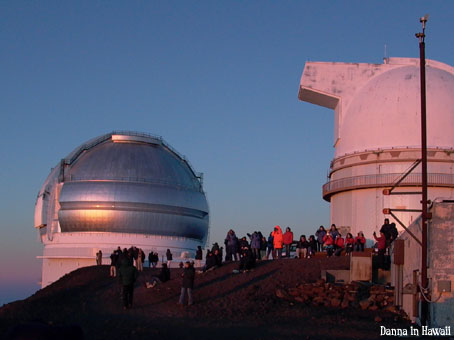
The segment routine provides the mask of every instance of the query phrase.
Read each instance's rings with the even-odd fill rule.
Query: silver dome
[[[35,225],[44,227],[53,223],[52,218],[58,217],[59,231],[63,233],[70,232],[111,232],[174,236],[195,239],[205,242],[208,232],[208,204],[202,188],[201,177],[195,173],[189,163],[160,138],[145,134],[126,132],[113,132],[94,139],[82,145],[65,158],[51,174],[39,194],[35,214]]]

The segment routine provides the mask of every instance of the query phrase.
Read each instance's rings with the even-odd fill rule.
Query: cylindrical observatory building
[[[421,156],[421,115],[419,59],[405,58],[386,58],[383,64],[372,64],[325,62],[307,62],[302,75],[298,99],[334,110],[334,158],[331,162],[328,181],[323,187],[323,198],[330,203],[331,222],[353,232],[364,231],[366,237],[371,238],[373,230],[379,230],[385,217],[392,218],[383,214],[383,208],[402,209],[421,209],[421,195],[406,194],[387,196],[383,195],[383,188],[392,186]],[[438,197],[453,197],[454,179],[453,173],[454,157],[454,67],[440,62],[427,59],[426,71],[427,115],[428,197],[432,200]],[[421,169],[419,165],[400,185],[398,192],[421,192]],[[396,212],[396,217],[408,226],[421,213],[417,212]]]
[[[53,168],[38,194],[35,209],[35,227],[39,232],[40,240],[44,244],[42,278],[43,287],[55,281],[63,275],[80,267],[94,265],[96,253],[101,250],[106,261],[114,249],[135,246],[143,249],[146,254],[152,250],[162,255],[169,248],[177,258],[183,251],[193,254],[198,245],[204,246],[207,240],[209,224],[209,212],[200,174],[196,174],[188,162],[159,137],[133,132],[113,132],[88,141],[77,148]]]

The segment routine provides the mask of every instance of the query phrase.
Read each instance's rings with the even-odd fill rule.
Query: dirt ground
[[[215,270],[196,276],[194,294],[195,305],[183,308],[177,304],[181,285],[181,269],[171,269],[171,280],[155,288],[146,289],[144,283],[159,273],[159,269],[145,269],[139,276],[134,293],[133,309],[123,310],[120,295],[120,287],[117,279],[109,277],[109,266],[97,266],[82,268],[65,276],[53,284],[39,291],[27,299],[4,305],[0,310],[0,335],[12,337],[20,332],[34,335],[45,334],[44,339],[58,338],[77,339],[232,339],[384,339],[380,334],[380,325],[390,328],[410,328],[409,322],[395,314],[382,311],[365,311],[355,308],[342,309],[293,303],[277,298],[275,292],[278,287],[294,287],[300,283],[313,282],[321,277],[321,269],[348,269],[348,257],[332,258],[290,259],[258,262],[255,270],[237,275],[232,272],[239,264],[231,263]],[[374,321],[378,315],[381,321]]]

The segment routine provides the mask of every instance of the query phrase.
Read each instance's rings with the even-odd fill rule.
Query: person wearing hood
[[[324,227],[325,226],[320,226],[318,230],[316,231],[315,236],[317,239],[317,251],[321,252],[322,250],[323,252],[324,238],[326,236],[327,232]]]
[[[234,259],[236,261],[237,261],[237,257],[238,239],[234,231],[231,228],[227,234],[224,243],[226,247],[226,261],[232,261],[232,255]]]
[[[251,243],[251,249],[254,256],[256,260],[260,260],[261,239],[261,234],[260,236],[259,232],[256,231],[250,235]]]
[[[282,230],[281,229],[279,225],[276,225],[273,232],[272,231],[273,240],[274,254],[276,254],[277,255],[272,257],[274,258],[282,258],[283,238]]]

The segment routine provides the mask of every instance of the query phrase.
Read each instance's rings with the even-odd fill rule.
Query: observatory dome
[[[93,139],[77,148],[56,167],[42,188],[38,197],[35,215],[35,226],[51,227],[45,232],[98,232],[131,233],[185,237],[205,242],[208,231],[208,206],[200,179],[192,169],[189,163],[160,138],[138,133],[115,132]]]
[[[421,110],[420,101],[420,84],[419,65],[407,65],[397,68],[393,68],[372,78],[359,89],[347,107],[345,107],[340,118],[339,131],[339,142],[336,148],[335,158],[350,153],[374,149],[408,147],[420,147],[420,114]],[[426,68],[427,125],[428,147],[454,148],[454,96],[452,90],[454,86],[454,75],[447,65],[430,60]]]

